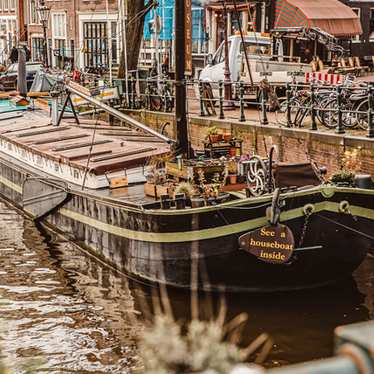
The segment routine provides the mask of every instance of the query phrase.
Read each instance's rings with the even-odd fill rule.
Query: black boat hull
[[[194,210],[168,211],[138,209],[115,200],[102,198],[90,192],[70,191],[69,198],[60,206],[43,218],[43,222],[76,242],[107,263],[142,280],[187,288],[191,286],[191,278],[197,279],[199,288],[213,290],[248,291],[276,291],[316,287],[350,276],[363,260],[367,252],[373,247],[374,219],[374,191],[321,187],[282,195],[285,203],[280,221],[290,227],[298,245],[305,222],[303,208],[309,203],[316,208],[307,225],[305,238],[288,265],[273,265],[261,261],[249,253],[239,249],[238,240],[240,235],[267,224],[265,210],[271,203],[271,197],[243,200],[216,207],[206,207]],[[22,184],[30,172],[6,160],[0,159],[0,193],[13,204],[22,209]],[[342,202],[347,202],[353,212],[341,207]]]

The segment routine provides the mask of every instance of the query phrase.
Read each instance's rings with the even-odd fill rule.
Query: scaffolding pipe
[[[108,113],[114,117],[134,127],[142,130],[152,135],[169,144],[175,143],[175,141],[161,134],[140,122],[127,115],[92,97],[71,86],[68,84],[66,87],[67,90],[72,93],[79,96],[92,104]]]

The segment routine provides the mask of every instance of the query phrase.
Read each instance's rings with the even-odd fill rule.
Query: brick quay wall
[[[288,128],[274,124],[260,125],[258,121],[241,122],[234,120],[221,120],[210,117],[189,116],[189,132],[192,145],[195,149],[203,149],[203,143],[206,138],[208,128],[215,125],[222,134],[231,132],[233,136],[243,140],[243,154],[258,154],[265,157],[272,145],[278,146],[279,160],[283,162],[303,162],[311,159],[321,166],[326,166],[330,175],[340,169],[342,160],[346,151],[359,150],[360,164],[359,171],[374,176],[374,138],[370,139],[364,135],[359,135],[352,131],[345,134],[337,134],[332,131],[312,131],[308,129]],[[165,125],[165,134],[175,139],[175,121],[174,114],[169,113],[153,112],[142,110],[128,110],[126,113],[156,130],[161,131]]]

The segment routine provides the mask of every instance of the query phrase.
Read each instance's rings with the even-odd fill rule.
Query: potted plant
[[[331,180],[331,182],[337,185],[344,186],[354,186],[355,184],[355,174],[345,169],[342,169],[332,175]]]
[[[213,126],[209,127],[207,132],[209,139],[211,143],[216,143],[222,140],[222,134],[219,134],[216,126]]]
[[[332,175],[331,180],[332,183],[342,186],[355,186],[355,175],[359,170],[361,166],[360,153],[360,149],[353,149],[352,151],[348,150],[344,152],[344,155],[342,159],[341,169],[339,171]]]
[[[233,185],[237,184],[237,176],[236,174],[232,174],[230,175],[229,176],[230,184]]]

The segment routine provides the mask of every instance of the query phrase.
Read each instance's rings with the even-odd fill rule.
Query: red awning
[[[350,7],[345,5],[338,0],[277,0],[276,9],[275,28],[282,27],[298,27],[302,26],[309,27],[317,27],[330,34],[337,37],[349,37],[362,34],[362,28],[360,19]]]

